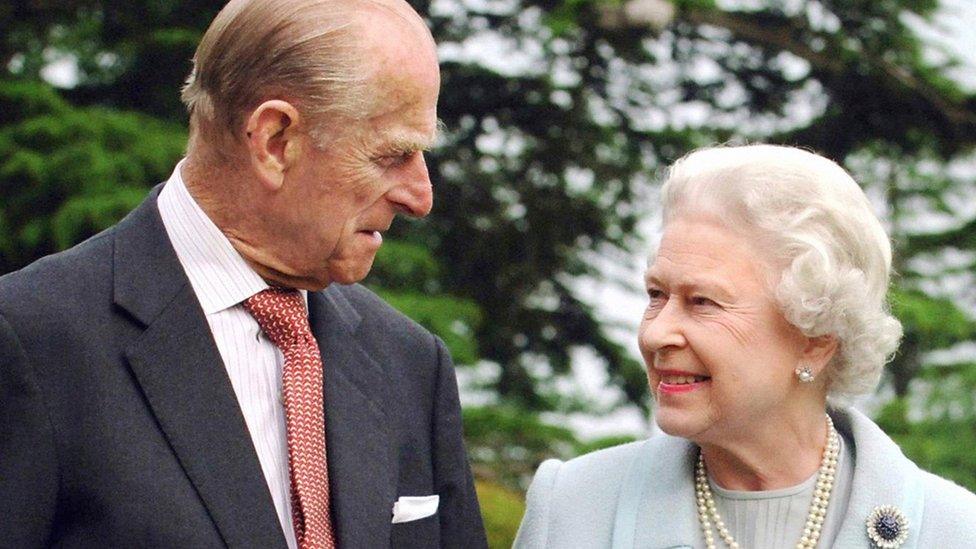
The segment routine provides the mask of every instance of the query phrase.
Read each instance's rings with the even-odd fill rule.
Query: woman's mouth
[[[682,375],[664,375],[661,379],[661,383],[666,383],[670,385],[681,385],[704,381],[708,379],[708,376]]]
[[[710,381],[710,376],[697,375],[682,373],[661,373],[660,380],[658,386],[658,392],[667,394],[682,393],[693,391],[703,386]]]

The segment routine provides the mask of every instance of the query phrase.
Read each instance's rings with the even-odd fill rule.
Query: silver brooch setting
[[[908,520],[898,508],[890,505],[883,505],[875,508],[869,516],[866,522],[868,536],[877,549],[897,549],[905,542],[908,536],[909,527]]]

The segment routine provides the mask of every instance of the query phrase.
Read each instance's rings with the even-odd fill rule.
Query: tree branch
[[[961,133],[971,134],[976,132],[976,113],[964,103],[948,97],[939,89],[919,76],[894,63],[863,51],[851,51],[838,43],[838,37],[813,30],[801,19],[695,7],[682,7],[676,14],[676,19],[697,25],[708,25],[729,31],[736,39],[761,48],[788,52],[808,62],[817,73],[839,79],[852,73],[852,63],[865,64],[890,93],[909,98],[909,102],[924,105],[934,113],[941,115],[950,126]],[[630,4],[646,4],[651,0],[631,0],[621,5],[604,7],[604,14],[599,23],[605,30],[617,30],[625,28],[647,28],[652,31],[658,30],[655,26],[649,25],[646,18],[635,18],[630,15],[636,11]],[[813,48],[803,37],[819,37],[829,45],[821,50]]]

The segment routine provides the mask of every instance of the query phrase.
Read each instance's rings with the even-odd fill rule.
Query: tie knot
[[[281,288],[268,288],[248,298],[243,304],[246,310],[255,318],[262,330],[272,342],[276,346],[283,351],[288,347],[304,339],[310,332],[306,309],[301,295],[297,290]]]

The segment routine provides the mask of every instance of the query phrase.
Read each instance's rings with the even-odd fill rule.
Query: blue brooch
[[[897,549],[907,540],[909,527],[907,517],[897,508],[890,505],[883,505],[875,508],[869,516],[866,522],[868,536],[877,549]]]

